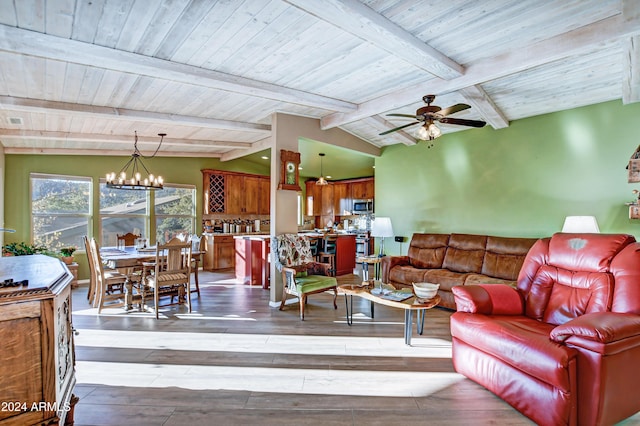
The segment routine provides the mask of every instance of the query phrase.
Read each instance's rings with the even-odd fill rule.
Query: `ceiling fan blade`
[[[421,122],[417,121],[415,122],[403,125],[387,131],[381,133],[378,135],[385,135],[402,129],[419,123]]]
[[[447,124],[451,124],[467,126],[475,127],[480,128],[485,126],[487,122],[477,120],[473,120],[461,119],[444,117],[438,120],[439,122]]]
[[[439,111],[439,115],[445,116],[464,110],[471,108],[471,106],[466,104],[459,103],[443,109]]]
[[[416,116],[411,114],[404,114],[396,113],[392,113],[390,114],[385,114],[388,116],[403,117],[416,119]]]

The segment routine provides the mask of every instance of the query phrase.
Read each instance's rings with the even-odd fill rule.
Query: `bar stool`
[[[330,263],[330,271],[332,276],[335,276],[336,272],[336,259],[337,236],[325,236],[323,240],[323,245],[322,250],[318,253],[319,263]]]
[[[320,241],[321,240],[317,237],[309,237],[310,246],[312,258],[313,256],[314,260],[319,261]]]

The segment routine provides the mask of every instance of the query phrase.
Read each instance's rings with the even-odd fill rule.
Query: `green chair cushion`
[[[335,277],[326,276],[318,275],[310,275],[303,277],[295,277],[296,289],[299,294],[312,292],[318,290],[329,288],[333,287],[337,285],[337,281]]]

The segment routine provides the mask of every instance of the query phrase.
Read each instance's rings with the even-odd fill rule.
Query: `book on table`
[[[410,298],[414,296],[415,295],[411,292],[404,291],[400,290],[394,290],[396,291],[392,291],[385,293],[382,294],[378,297],[380,297],[387,300],[398,301],[403,301]]]

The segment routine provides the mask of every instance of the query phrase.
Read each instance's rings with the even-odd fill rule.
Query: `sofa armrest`
[[[550,337],[553,341],[561,343],[572,337],[577,337],[598,343],[607,344],[616,342],[631,337],[640,336],[640,315],[628,313],[600,312],[583,315],[556,327],[550,332]]]
[[[389,274],[391,269],[396,266],[401,265],[408,265],[410,264],[408,256],[385,256],[381,258],[381,267],[382,277],[381,275],[382,282],[387,283],[389,282]]]
[[[457,311],[490,315],[522,315],[524,312],[524,302],[520,292],[508,285],[504,284],[491,284],[487,285],[479,285],[457,286],[452,287],[452,291],[455,300]]]

